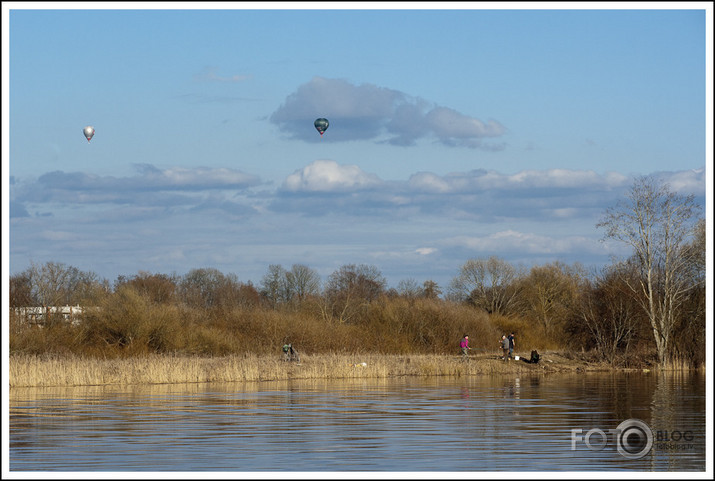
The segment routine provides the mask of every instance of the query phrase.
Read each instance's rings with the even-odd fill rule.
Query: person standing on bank
[[[515,337],[514,332],[511,332],[509,336],[507,337],[509,340],[509,356],[512,360],[514,358],[513,353],[514,353],[515,341]]]
[[[501,349],[502,347],[503,357],[504,361],[508,361],[509,349],[509,340],[506,335],[503,335],[501,340],[500,343]]]
[[[469,338],[469,336],[465,333],[460,343],[460,347],[462,352],[462,360],[468,360],[468,350],[472,349],[468,346]]]

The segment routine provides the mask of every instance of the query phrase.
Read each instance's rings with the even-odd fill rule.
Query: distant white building
[[[59,319],[76,324],[79,322],[78,316],[83,313],[83,308],[79,305],[75,306],[51,306],[29,307],[17,307],[13,308],[15,315],[24,322],[32,324],[42,325],[53,319]]]

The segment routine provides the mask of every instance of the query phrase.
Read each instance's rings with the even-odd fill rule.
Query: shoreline
[[[185,355],[153,355],[116,359],[97,359],[69,356],[43,357],[15,354],[9,357],[9,387],[52,387],[221,382],[242,382],[317,379],[384,378],[400,376],[465,376],[489,374],[537,374],[566,372],[647,372],[659,369],[615,367],[605,363],[568,358],[556,351],[545,351],[537,365],[515,360],[504,361],[495,354],[472,354],[465,363],[459,355],[419,354],[396,355],[390,354],[325,354],[301,355],[301,362],[285,362],[280,355],[233,355],[217,357],[204,357]]]

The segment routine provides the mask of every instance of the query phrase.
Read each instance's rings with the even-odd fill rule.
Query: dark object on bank
[[[540,359],[540,355],[539,354],[536,350],[532,350],[530,359],[529,359],[524,358],[520,359],[527,363],[531,363],[536,364],[538,363]]]
[[[299,363],[300,361],[299,355],[296,349],[290,344],[286,344],[282,347],[284,354],[284,361],[294,361]]]

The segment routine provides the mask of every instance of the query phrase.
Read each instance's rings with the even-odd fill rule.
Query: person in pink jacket
[[[460,343],[460,347],[462,352],[462,359],[467,361],[468,357],[468,350],[472,349],[468,346],[469,338],[470,337],[466,334],[465,333]]]

